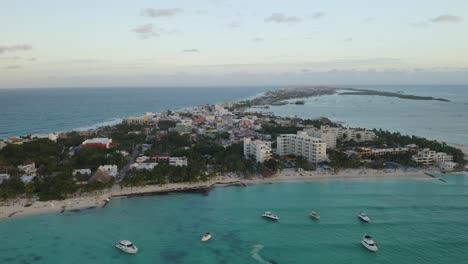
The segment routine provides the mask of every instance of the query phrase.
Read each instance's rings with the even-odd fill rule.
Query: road
[[[127,164],[120,170],[118,178],[116,182],[118,183],[119,182],[125,177],[128,172],[130,168],[130,165],[135,161],[139,154],[141,149],[142,144],[138,144],[134,149],[130,156],[129,156]]]

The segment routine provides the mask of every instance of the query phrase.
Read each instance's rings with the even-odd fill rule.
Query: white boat
[[[320,219],[320,217],[318,213],[313,211],[313,212],[310,213],[310,215],[313,219],[318,220]]]
[[[361,244],[369,250],[373,252],[376,252],[378,250],[377,243],[373,241],[372,237],[366,234],[365,234],[362,239]]]
[[[369,217],[366,213],[360,213],[358,216],[362,221],[367,222],[367,223],[371,221]]]
[[[116,244],[115,243],[115,247],[126,253],[131,254],[135,254],[138,252],[138,248],[131,242],[127,240],[123,240]]]
[[[205,242],[211,239],[212,237],[212,236],[210,232],[206,232],[208,233],[205,233],[201,240],[203,242]]]
[[[280,218],[276,215],[271,212],[267,211],[268,212],[263,213],[262,217],[268,218],[274,220],[279,220]]]

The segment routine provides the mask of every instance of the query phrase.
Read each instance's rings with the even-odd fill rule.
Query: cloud
[[[251,40],[254,42],[261,42],[265,39],[258,37],[254,38]]]
[[[178,15],[178,14],[183,12],[183,9],[178,8],[160,9],[147,8],[147,9],[142,10],[141,14],[142,16],[157,17],[172,17]]]
[[[300,22],[301,20],[299,17],[295,16],[288,16],[282,13],[273,13],[272,15],[264,19],[265,22],[285,23],[291,23]]]
[[[156,31],[153,24],[149,23],[149,24],[140,25],[133,29],[133,31],[137,33],[140,37],[146,39],[146,38],[155,37],[159,37],[160,35],[160,33]]]
[[[448,14],[444,14],[430,19],[429,21],[433,23],[441,23],[445,24],[452,23],[459,23],[463,21],[462,17]]]
[[[182,52],[187,53],[196,53],[200,51],[197,49],[185,49],[183,50],[182,51]]]
[[[325,16],[327,14],[324,12],[316,12],[312,13],[310,17],[314,19],[319,19]]]
[[[344,39],[344,42],[352,42],[353,40],[353,39],[349,37],[349,38]]]
[[[363,20],[364,23],[368,23],[373,21],[376,19],[373,17],[368,17],[364,19]]]
[[[18,69],[22,67],[19,65],[8,65],[10,66],[6,66],[5,69],[12,70]]]
[[[15,45],[0,45],[0,54],[8,52],[24,51],[31,50],[32,48],[32,46],[28,44],[17,44]]]
[[[232,28],[237,28],[241,26],[236,22],[230,22],[227,26],[227,27]]]

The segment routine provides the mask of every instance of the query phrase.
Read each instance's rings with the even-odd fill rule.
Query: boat
[[[123,240],[116,244],[115,243],[115,247],[126,253],[131,254],[135,254],[138,252],[138,248],[131,242],[127,240]]]
[[[279,220],[279,217],[271,212],[268,211],[266,212],[261,216],[267,218],[274,220]]]
[[[361,213],[357,216],[363,221],[369,223],[371,221],[369,217],[366,213]]]
[[[365,234],[362,239],[361,244],[369,250],[373,252],[376,252],[378,250],[377,243],[373,241],[372,237],[366,234]]]
[[[203,236],[201,240],[203,242],[205,242],[211,239],[212,237],[211,233],[210,232],[206,232]]]
[[[310,213],[310,215],[313,219],[318,220],[320,219],[320,217],[318,213],[313,211],[313,212]]]

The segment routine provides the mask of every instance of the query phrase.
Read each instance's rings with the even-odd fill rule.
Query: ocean
[[[90,129],[98,126],[114,124],[127,117],[143,115],[147,112],[153,112],[191,107],[202,104],[224,102],[254,97],[263,92],[279,88],[273,86],[255,87],[166,87],[144,88],[73,88],[0,90],[0,138],[32,134]],[[380,128],[412,135],[418,135],[451,143],[468,144],[468,85],[426,85],[416,86],[394,85],[390,86],[374,85],[372,86],[353,86],[351,87],[391,91],[401,91],[408,94],[446,98],[453,102],[407,100],[374,96],[347,96],[333,95],[307,99],[305,105],[272,106],[268,111],[283,116],[295,115],[306,118],[327,117],[353,127]]]
[[[18,264],[107,263],[227,263],[237,264],[310,263],[398,263],[402,264],[425,263],[468,263],[468,175],[440,175],[447,183],[435,180],[411,181],[402,180],[344,181],[268,184],[243,187],[217,187],[206,196],[197,194],[171,195],[124,199],[114,199],[107,207],[60,214],[39,215],[0,221],[0,263]],[[114,248],[113,244],[122,239],[128,239],[135,243],[141,251],[136,255],[127,255]],[[372,235],[378,243],[379,251],[375,253],[370,252],[359,243],[364,234]],[[261,218],[261,214],[269,209],[281,217],[277,223]],[[356,216],[361,211],[367,212],[372,220],[371,224],[363,224]],[[209,230],[214,236],[207,244],[200,242],[202,235]],[[317,211],[322,216],[318,222],[309,217],[310,211]]]

